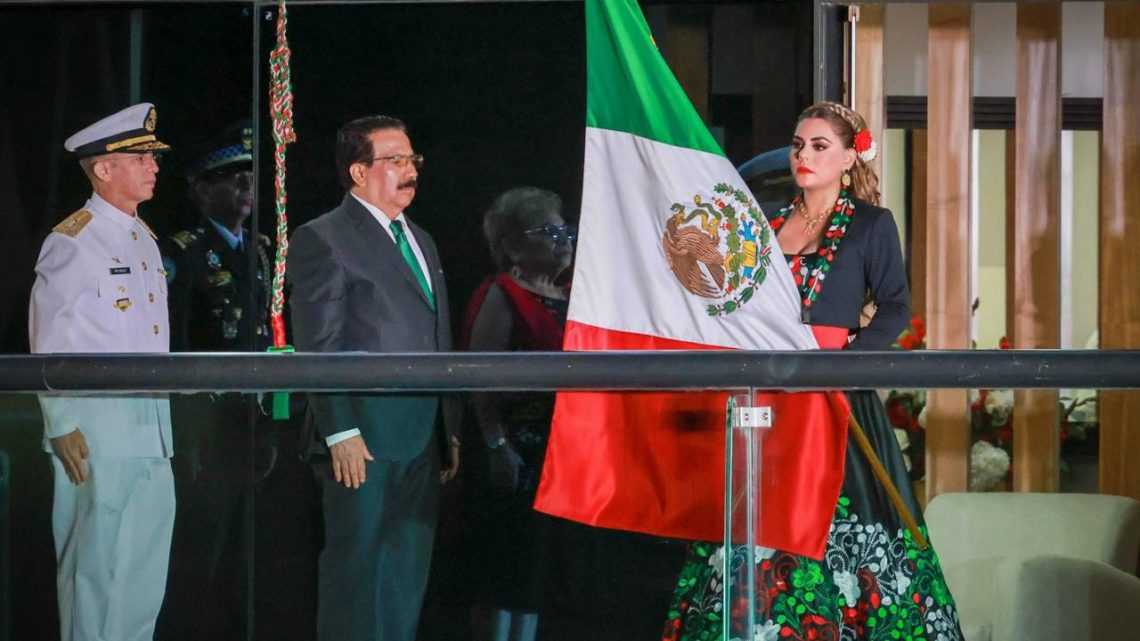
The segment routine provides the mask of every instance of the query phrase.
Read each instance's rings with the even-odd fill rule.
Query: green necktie
[[[424,274],[407,238],[400,221],[394,219],[391,223],[391,230],[395,239],[396,244],[404,259],[411,269],[424,292],[430,307],[434,312],[435,308],[434,297]]]

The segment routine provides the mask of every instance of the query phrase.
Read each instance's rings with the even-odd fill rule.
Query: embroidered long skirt
[[[666,641],[720,640],[726,620],[731,638],[743,641],[769,641],[810,639],[844,641],[914,640],[958,641],[962,639],[957,613],[933,547],[920,549],[903,524],[861,452],[849,436],[844,484],[830,529],[824,559],[818,560],[762,547],[754,557],[756,584],[755,612],[760,631],[744,640],[742,628],[747,602],[732,603],[727,614],[723,608],[723,585],[739,585],[747,576],[744,551],[733,547],[729,576],[723,576],[724,547],[718,543],[693,543],[678,582],[662,639]],[[849,393],[851,408],[925,534],[925,526],[892,428],[874,391]]]

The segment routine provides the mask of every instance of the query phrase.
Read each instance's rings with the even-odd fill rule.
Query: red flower
[[[914,315],[911,321],[911,325],[920,342],[925,339],[926,331],[924,323],[921,317],[922,316]]]
[[[977,398],[971,407],[971,411],[980,412],[984,409],[986,399],[988,395],[988,390],[981,389],[983,390],[979,390],[979,394]]]
[[[870,596],[871,607],[875,608],[879,608],[881,604],[881,596],[877,593],[873,592]]]
[[[854,142],[854,148],[858,154],[870,149],[872,141],[871,133],[866,129],[862,129],[855,135]]]
[[[1012,443],[1012,428],[1008,423],[998,429],[997,434],[1000,441],[1004,443]]]
[[[726,206],[723,200],[717,200],[715,201],[717,206],[722,209]]]
[[[900,404],[896,399],[892,399],[887,406],[888,416],[889,420],[894,427],[904,428],[909,424],[910,418],[909,411]]]

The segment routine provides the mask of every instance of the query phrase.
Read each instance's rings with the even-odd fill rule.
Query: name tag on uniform
[[[116,267],[110,268],[110,275],[121,275],[130,274],[131,270],[129,266],[125,266],[123,267]]]

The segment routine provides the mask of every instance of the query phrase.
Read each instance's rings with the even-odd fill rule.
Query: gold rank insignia
[[[93,214],[84,208],[75,212],[54,227],[53,231],[70,237],[75,238],[93,218]]]
[[[120,298],[115,301],[114,305],[121,311],[126,311],[132,305],[132,301],[128,298]]]

